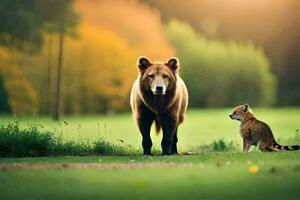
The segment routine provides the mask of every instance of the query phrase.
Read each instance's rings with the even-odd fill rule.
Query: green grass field
[[[118,114],[120,115],[102,116],[93,116],[63,117],[60,123],[54,121],[49,118],[45,117],[21,118],[15,119],[11,117],[0,117],[0,124],[6,124],[13,121],[18,120],[23,128],[33,123],[42,125],[44,129],[51,130],[62,134],[65,139],[82,139],[97,140],[101,136],[115,144],[121,144],[119,139],[121,139],[127,144],[137,147],[141,147],[141,136],[131,115],[132,114]],[[179,141],[178,145],[180,150],[184,151],[188,150],[192,147],[210,143],[214,140],[223,138],[227,141],[233,141],[239,144],[242,142],[238,132],[238,122],[231,120],[228,116],[232,109],[205,109],[203,110],[188,110],[186,121],[180,128],[178,133]],[[296,130],[300,128],[300,108],[287,108],[283,109],[255,109],[255,115],[260,119],[268,123],[272,128],[276,138],[280,141],[284,141],[291,137],[295,136]],[[152,136],[153,143],[155,148],[160,149],[160,145],[162,134],[156,135],[153,131]],[[67,125],[63,122],[67,122]]]
[[[115,199],[300,199],[300,152],[263,153],[252,150],[250,153],[232,152],[208,153],[189,156],[185,155],[173,156],[155,156],[151,157],[135,156],[124,156],[58,157],[24,158],[0,158],[0,199]],[[47,118],[28,118],[18,119],[24,128],[29,123],[41,124],[46,129],[56,130],[61,133],[65,139],[77,139],[85,138],[95,140],[102,136],[118,145],[120,139],[136,148],[140,146],[140,136],[130,114],[107,116],[65,117],[59,124]],[[223,138],[228,141],[232,140],[241,145],[241,140],[237,129],[238,123],[229,119],[230,109],[210,109],[206,110],[192,110],[188,112],[186,121],[180,129],[179,136],[179,151],[183,152],[193,147],[211,143],[213,140]],[[281,142],[291,141],[300,126],[300,109],[290,108],[286,109],[254,109],[257,118],[267,122],[272,128],[276,138]],[[32,169],[37,163],[47,167],[57,163],[100,164],[100,166],[80,168],[68,167],[53,169]],[[161,134],[157,136],[153,134],[155,147],[160,150],[160,142]],[[1,125],[17,119],[9,117],[1,117]],[[257,166],[258,170],[255,174],[249,172],[249,166]],[[30,163],[26,169],[16,169],[15,166]],[[122,167],[115,166],[106,168],[101,165],[114,163]],[[155,167],[145,165],[150,163],[156,163]],[[63,121],[67,122],[67,126]]]

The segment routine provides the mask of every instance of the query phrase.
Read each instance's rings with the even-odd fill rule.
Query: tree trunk
[[[46,96],[45,94],[46,100],[46,108],[45,110],[46,114],[50,114],[51,112],[51,99],[50,101],[51,93],[51,67],[52,51],[52,36],[50,33],[49,38],[48,55],[47,73],[47,79],[46,92],[45,90]]]
[[[61,82],[63,63],[63,54],[64,40],[64,36],[63,21],[62,23],[62,27],[60,31],[59,38],[59,53],[58,64],[57,75],[56,92],[54,108],[53,114],[53,118],[58,121],[60,117],[60,113],[61,97]]]

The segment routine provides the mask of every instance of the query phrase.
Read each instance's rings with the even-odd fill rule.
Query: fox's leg
[[[246,145],[245,152],[248,152],[251,146],[251,144],[247,143]]]
[[[248,143],[246,138],[243,138],[243,152],[248,152],[251,146],[252,145]]]
[[[243,138],[243,150],[242,148],[243,152],[245,152],[246,142],[245,138]]]
[[[282,150],[278,148],[275,148],[277,147],[273,144],[269,146],[264,145],[263,143],[259,143],[258,146],[259,150],[263,152],[268,151],[275,152],[279,152]]]

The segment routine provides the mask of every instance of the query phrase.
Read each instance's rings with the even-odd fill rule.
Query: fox
[[[241,136],[243,140],[243,152],[248,152],[252,145],[257,146],[260,151],[264,152],[268,151],[273,152],[286,151],[299,150],[300,145],[289,145],[283,146],[277,143],[270,127],[267,123],[259,120],[255,117],[248,104],[243,104],[245,105],[240,105],[235,107],[232,113],[228,116],[233,120],[240,121],[239,131]]]

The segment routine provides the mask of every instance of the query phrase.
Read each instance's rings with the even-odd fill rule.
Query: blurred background
[[[177,56],[181,62],[181,74],[189,89],[191,107],[229,107],[246,102],[251,105],[264,107],[273,106],[300,106],[300,100],[300,24],[300,0],[254,0],[250,1],[240,0],[191,0],[187,1],[177,0],[162,1],[157,0],[33,0],[0,0],[0,113],[11,114],[16,116],[33,115],[51,115],[57,120],[61,114],[72,115],[124,112],[129,110],[129,95],[132,83],[137,75],[136,59],[142,54],[154,60],[165,60],[171,56]]]

